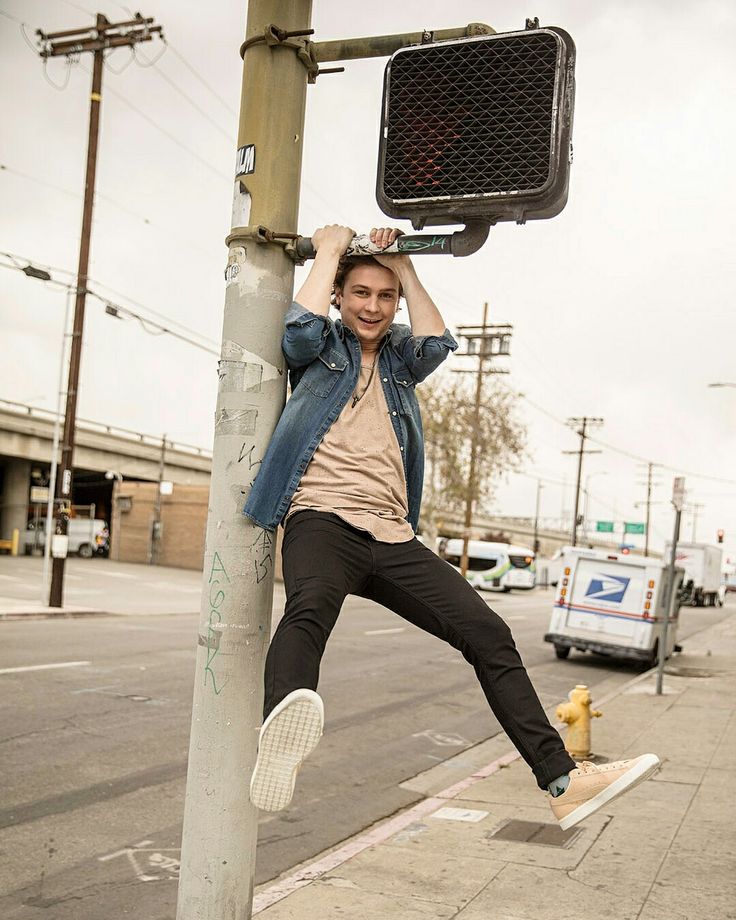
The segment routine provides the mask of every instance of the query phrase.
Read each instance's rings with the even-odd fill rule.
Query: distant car
[[[95,555],[107,555],[109,548],[109,527],[105,520],[97,519],[71,518],[68,522],[69,554],[77,554],[83,558],[91,558]],[[30,554],[35,546],[43,550],[45,543],[45,528],[46,518],[29,521],[26,528],[24,550],[26,554]]]

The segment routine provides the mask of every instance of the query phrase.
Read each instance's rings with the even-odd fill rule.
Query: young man
[[[459,573],[416,539],[423,479],[423,437],[415,389],[457,346],[406,255],[342,258],[354,234],[349,228],[333,225],[317,230],[312,238],[317,258],[286,316],[283,347],[289,369],[292,394],[280,419],[244,510],[249,519],[271,531],[284,522],[283,569],[287,600],[284,615],[272,639],[266,660],[264,718],[250,793],[254,805],[270,812],[284,808],[292,798],[296,772],[322,736],[323,705],[316,691],[322,654],[347,594],[371,598],[459,650],[475,670],[492,711],[533,772],[540,789],[549,791],[552,809],[564,830],[653,773],[660,764],[655,754],[601,766],[575,764],[545,714],[516,649],[509,629]],[[371,240],[383,249],[395,240],[398,230],[371,230]],[[393,323],[402,294],[406,298],[411,328]],[[335,322],[328,317],[331,301],[341,314]]]

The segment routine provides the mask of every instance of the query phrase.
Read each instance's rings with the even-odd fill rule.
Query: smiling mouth
[[[368,320],[362,317],[358,317],[361,323],[365,324],[370,326],[378,324],[380,321],[379,319],[373,320]]]

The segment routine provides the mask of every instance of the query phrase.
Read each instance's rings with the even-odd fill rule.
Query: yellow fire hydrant
[[[556,710],[556,716],[558,720],[567,723],[569,727],[565,743],[565,747],[572,757],[576,759],[583,759],[591,756],[591,718],[602,716],[602,711],[590,709],[592,701],[588,687],[584,685],[577,685],[568,695],[569,702],[560,704]]]

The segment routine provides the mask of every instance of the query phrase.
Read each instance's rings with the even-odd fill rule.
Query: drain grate
[[[564,832],[558,825],[512,819],[504,823],[496,830],[486,836],[493,839],[561,848],[568,848],[583,831],[577,827]]]

